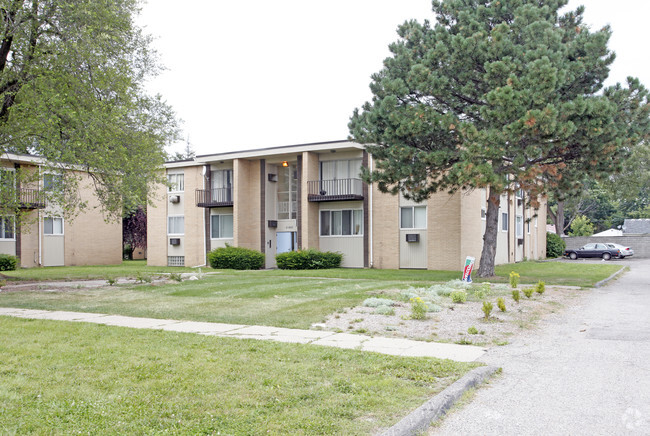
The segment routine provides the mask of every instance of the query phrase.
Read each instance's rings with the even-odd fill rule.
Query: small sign
[[[466,258],[465,265],[463,271],[462,277],[462,281],[469,283],[471,283],[472,282],[471,275],[475,261],[474,257],[469,256]]]

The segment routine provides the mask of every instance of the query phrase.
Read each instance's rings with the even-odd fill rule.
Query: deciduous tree
[[[389,46],[392,56],[384,60],[384,69],[372,76],[373,99],[354,112],[349,125],[352,139],[364,144],[375,159],[375,168],[364,175],[366,180],[376,182],[380,190],[421,200],[438,191],[455,192],[462,189],[489,188],[486,227],[478,274],[482,276],[493,276],[500,194],[516,186],[529,192],[532,205],[537,207],[536,198],[551,189],[565,192],[576,187],[585,174],[600,177],[617,170],[622,156],[648,132],[648,112],[647,93],[637,80],[630,79],[627,88],[617,86],[600,93],[615,55],[606,48],[611,31],[608,27],[593,31],[581,21],[584,8],[560,13],[567,0],[433,0],[436,23],[409,21],[398,27],[399,40]]]
[[[104,210],[116,217],[146,201],[149,185],[160,181],[159,169],[165,158],[164,147],[176,135],[176,121],[172,109],[158,97],[148,95],[144,89],[145,80],[159,70],[149,39],[133,22],[139,10],[139,0],[0,0],[0,152],[26,153],[43,156],[54,170],[62,170],[65,176],[64,189],[59,190],[56,202],[69,214],[86,206],[77,195],[80,178],[65,169],[75,169],[89,174]]]

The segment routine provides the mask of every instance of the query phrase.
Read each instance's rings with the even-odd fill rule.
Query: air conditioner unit
[[[274,174],[270,173],[267,175],[269,183],[270,182],[276,182],[278,181],[277,174]]]
[[[277,220],[268,220],[268,227],[271,228],[277,228],[278,223]]]
[[[180,195],[172,195],[168,197],[170,198],[169,199],[170,203],[174,203],[175,204],[180,202]]]
[[[406,234],[406,242],[419,242],[419,234]]]
[[[175,246],[181,245],[180,244],[180,238],[170,238],[170,245]]]

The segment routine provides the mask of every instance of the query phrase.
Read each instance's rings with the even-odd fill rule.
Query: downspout
[[[207,244],[206,240],[207,236],[206,229],[206,214],[203,210],[202,216],[203,226],[202,224],[203,230],[203,253],[204,261],[202,266],[207,266]],[[202,180],[204,193],[206,190],[206,174],[207,170],[206,166],[203,166],[203,175]]]
[[[42,229],[41,210],[39,207],[37,210],[38,232],[38,266],[42,266]],[[41,187],[41,181],[42,179],[41,168],[42,167],[38,166],[38,170],[39,178],[38,182],[39,186],[39,190]]]

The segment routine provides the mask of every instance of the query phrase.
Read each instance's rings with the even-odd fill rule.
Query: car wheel
[[[572,253],[569,254],[570,259],[575,260],[576,260],[578,256],[577,255],[577,254],[572,252]]]
[[[623,255],[619,256],[619,259],[624,259],[625,257],[626,256],[621,256]]]
[[[611,254],[607,253],[603,253],[602,256],[603,260],[610,260],[611,258]]]

